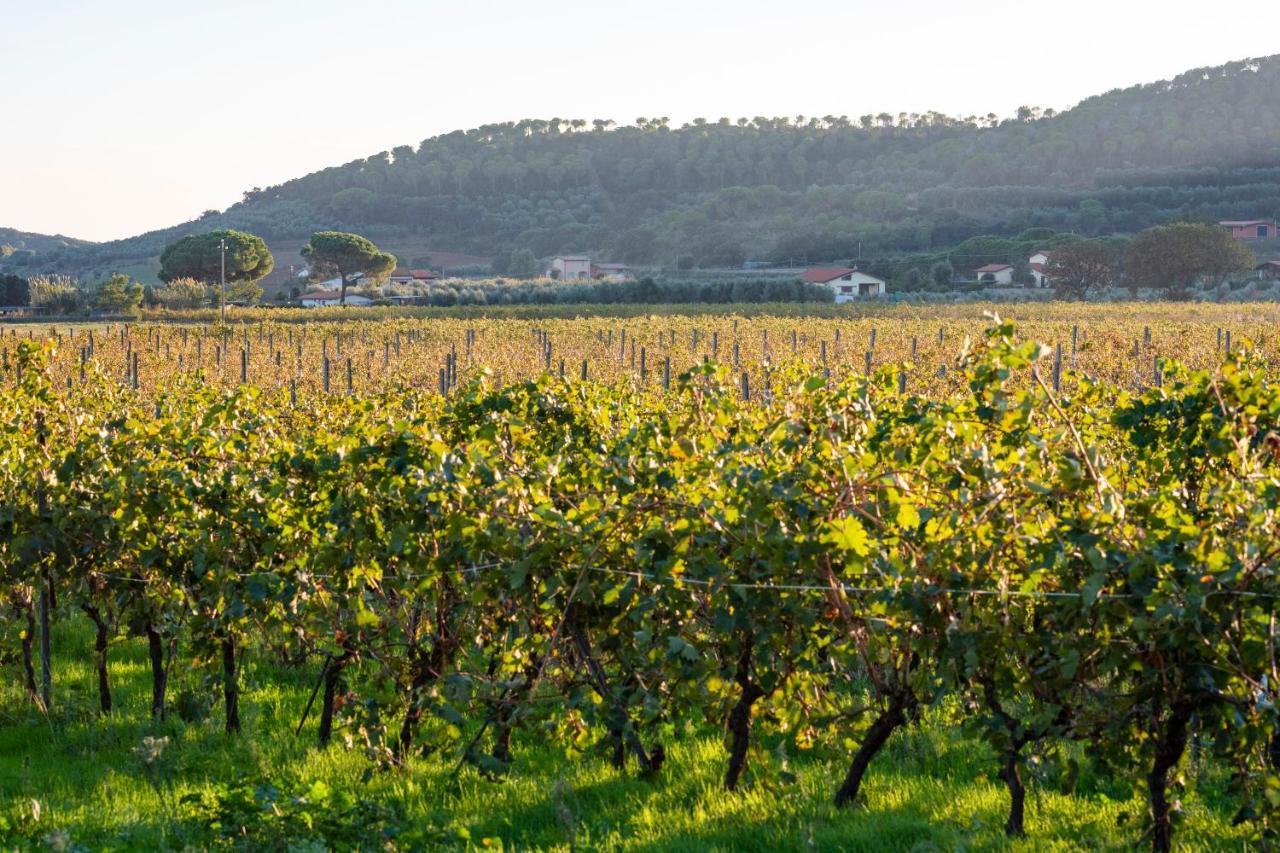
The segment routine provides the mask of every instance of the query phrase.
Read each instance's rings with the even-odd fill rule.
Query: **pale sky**
[[[677,124],[699,116],[859,115],[870,112],[1010,113],[1021,103],[1063,109],[1094,93],[1170,77],[1184,70],[1280,51],[1280,5],[1265,3],[1215,6],[1181,0],[1075,0],[1066,4],[1022,0],[913,0],[909,2],[850,0],[613,0],[359,0],[0,0],[0,226],[99,240],[123,237],[185,221],[210,208],[225,209],[250,187],[265,186],[455,129],[528,117],[633,120],[638,116],[668,116]]]

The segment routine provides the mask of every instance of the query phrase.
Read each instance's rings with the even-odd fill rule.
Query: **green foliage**
[[[526,248],[513,252],[507,265],[506,273],[515,278],[531,278],[536,276],[540,273],[537,260],[533,253]]]
[[[209,300],[209,288],[205,283],[193,278],[175,278],[153,292],[153,296],[157,303],[168,310],[187,310],[204,306]]]
[[[230,285],[241,283],[255,283],[270,273],[274,267],[274,260],[263,240],[255,235],[228,229],[221,229],[204,233],[188,235],[168,245],[160,256],[160,279],[167,283],[180,279],[191,279],[211,285],[222,282],[225,243],[225,280]]]
[[[1150,288],[1170,298],[1187,298],[1197,281],[1205,280],[1212,285],[1218,285],[1229,274],[1251,269],[1254,263],[1253,253],[1224,229],[1218,226],[1192,223],[1176,223],[1150,229],[1138,235],[1129,247],[1125,264],[1130,286]]]
[[[29,281],[30,305],[43,308],[54,314],[75,314],[84,307],[85,299],[82,291],[74,280],[66,276],[38,276]]]
[[[1082,299],[1101,288],[1111,284],[1117,279],[1125,249],[1123,241],[1114,239],[1097,238],[1066,243],[1053,250],[1045,272],[1058,296],[1068,299]]]
[[[308,243],[302,250],[302,256],[308,262],[313,280],[318,280],[334,274],[341,279],[341,304],[345,304],[347,286],[353,278],[360,275],[374,279],[385,276],[395,269],[398,260],[392,255],[381,251],[368,239],[359,235],[333,231],[323,231],[312,234]]]
[[[27,280],[19,276],[13,275],[0,274],[0,305],[21,306],[29,305],[31,299],[30,284]]]
[[[131,280],[125,274],[115,274],[97,290],[93,298],[94,309],[112,314],[136,314],[142,303],[144,290],[140,283]]]
[[[513,735],[522,731],[569,756],[598,753],[646,778],[660,775],[680,733],[700,724],[725,732],[725,789],[792,784],[787,756],[822,752],[837,806],[864,799],[861,779],[914,719],[949,712],[989,748],[991,772],[1008,790],[1008,834],[1024,832],[1021,804],[1031,767],[1067,787],[1079,781],[1081,760],[1120,790],[1144,784],[1151,811],[1145,829],[1158,851],[1171,846],[1190,750],[1229,779],[1249,834],[1269,843],[1277,827],[1275,578],[1280,570],[1280,389],[1264,360],[1240,348],[1209,370],[1165,364],[1159,385],[1135,393],[1076,375],[1057,393],[1037,373],[1049,350],[997,317],[929,394],[898,391],[896,367],[834,379],[809,362],[770,363],[754,400],[742,400],[733,371],[700,361],[661,395],[635,382],[606,386],[551,377],[496,386],[484,372],[446,396],[409,386],[370,396],[317,396],[297,401],[247,385],[224,391],[200,380],[179,379],[145,400],[105,378],[63,391],[48,379],[46,350],[23,341],[11,393],[0,398],[0,590],[20,619],[30,618],[34,567],[65,603],[110,622],[138,621],[176,641],[234,733],[243,672],[255,655],[316,663],[318,742],[344,741],[368,760],[368,779],[408,767],[425,748],[488,779],[519,775]],[[290,797],[237,785],[185,804],[252,846],[286,835],[357,846],[379,843],[404,817],[354,793],[289,784]],[[163,747],[152,741],[145,773],[163,791]],[[94,654],[103,671],[114,632]]]

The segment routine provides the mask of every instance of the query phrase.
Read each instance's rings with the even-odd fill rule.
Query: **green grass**
[[[868,851],[1125,849],[1141,841],[1142,791],[1086,773],[1075,796],[1033,785],[1028,800],[1027,839],[1013,844],[1003,836],[1006,799],[986,749],[933,718],[894,739],[872,766],[859,807],[837,811],[829,802],[848,760],[836,752],[793,757],[788,765],[796,781],[782,783],[777,759],[766,752],[753,756],[755,770],[743,792],[728,795],[719,788],[725,755],[719,734],[692,729],[672,746],[659,779],[649,782],[616,771],[596,752],[570,757],[529,735],[515,740],[516,763],[506,780],[493,782],[466,767],[455,775],[453,754],[419,759],[407,771],[367,774],[370,764],[359,748],[315,749],[313,724],[298,737],[292,733],[315,674],[312,665],[293,671],[259,663],[245,668],[244,734],[236,739],[222,735],[218,710],[202,724],[154,723],[148,718],[149,681],[144,648],[135,640],[115,644],[111,668],[117,712],[99,720],[89,658],[90,639],[83,625],[71,623],[56,634],[56,715],[51,720],[33,711],[23,697],[16,666],[6,666],[0,691],[0,828],[0,848],[201,849],[230,843],[193,798],[234,800],[234,792],[269,784],[282,792],[275,812],[252,800],[243,809],[262,818],[254,833],[239,840],[243,848],[315,849],[352,847],[379,822],[408,833],[399,846],[518,850],[863,850]],[[1211,771],[1194,775],[1178,837],[1183,850],[1241,849],[1247,835],[1228,823],[1234,807]],[[148,735],[172,739],[158,762],[149,768],[135,750]],[[289,796],[311,791],[318,805],[297,805]],[[173,688],[196,683],[200,673],[186,673]],[[349,811],[342,792],[364,801]]]

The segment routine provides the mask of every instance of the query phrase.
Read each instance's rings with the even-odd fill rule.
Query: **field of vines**
[[[610,849],[888,849],[1148,847],[1156,851],[1274,846],[1280,821],[1280,583],[1280,313],[1272,306],[1030,306],[1014,321],[963,309],[820,317],[701,315],[0,327],[0,848],[428,849],[481,846]],[[902,767],[999,793],[995,822],[955,814],[967,793],[942,805],[948,826],[890,837],[916,781]],[[639,837],[652,809],[686,812],[707,823],[733,805],[739,835]],[[122,780],[137,780],[162,834],[105,815]],[[315,779],[261,782],[271,750],[305,750]],[[1064,802],[1107,821],[1053,826]],[[72,777],[54,791],[36,781],[54,765]],[[519,791],[529,807],[492,822],[500,807]],[[449,815],[473,807],[482,839]],[[939,759],[947,743],[964,743],[963,759]],[[805,817],[763,817],[781,802]],[[686,778],[688,802],[662,799]]]

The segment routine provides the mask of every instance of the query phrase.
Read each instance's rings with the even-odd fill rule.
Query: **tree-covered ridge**
[[[636,263],[671,264],[684,255],[705,266],[737,264],[748,258],[818,260],[873,257],[934,249],[983,233],[1012,234],[1035,226],[1095,234],[1130,231],[1179,218],[1211,219],[1274,215],[1280,208],[1280,55],[1186,72],[1175,79],[1108,92],[1061,113],[1024,106],[1012,117],[950,117],[938,113],[697,119],[677,128],[664,118],[642,118],[622,126],[610,120],[525,119],[441,135],[267,188],[255,188],[225,213],[209,213],[199,222],[92,251],[100,257],[149,251],[191,228],[237,227],[272,238],[296,237],[323,229],[355,230],[379,238],[402,234],[425,234],[435,246],[491,254],[527,249],[540,256],[585,250]]]

